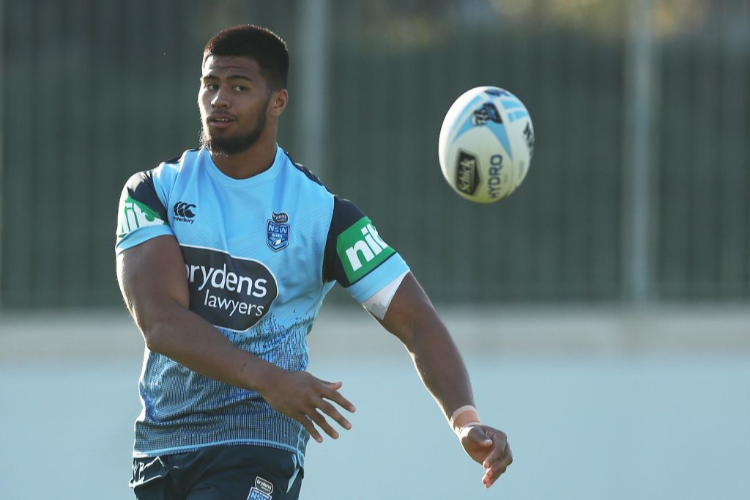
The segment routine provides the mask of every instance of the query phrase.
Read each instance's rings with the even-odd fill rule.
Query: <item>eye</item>
[[[247,87],[243,85],[236,85],[232,87],[233,90],[241,92],[244,91],[248,90],[248,87]]]
[[[218,87],[219,86],[215,83],[209,82],[205,82],[204,85],[204,89],[209,90],[216,90]]]

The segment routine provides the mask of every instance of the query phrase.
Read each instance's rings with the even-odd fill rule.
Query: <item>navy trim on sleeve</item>
[[[154,184],[153,175],[153,170],[140,172],[133,175],[128,181],[125,186],[130,197],[134,200],[147,206],[159,214],[160,218],[165,222],[168,222],[167,210],[159,198]]]
[[[324,282],[336,281],[346,288],[352,284],[348,279],[342,264],[337,254],[337,240],[339,235],[366,215],[351,201],[334,196],[334,202],[332,219],[330,228],[328,233],[324,256],[323,267],[323,278]]]

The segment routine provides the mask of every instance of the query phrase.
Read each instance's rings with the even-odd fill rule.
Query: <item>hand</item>
[[[280,369],[274,370],[265,384],[259,391],[265,400],[276,410],[300,422],[315,441],[321,443],[323,439],[314,424],[321,428],[325,433],[334,439],[338,439],[339,434],[328,422],[324,414],[331,418],[345,429],[351,429],[351,424],[328,400],[332,401],[353,414],[356,410],[355,406],[337,391],[343,386],[342,382],[327,382],[319,379],[306,372],[297,372]]]
[[[512,454],[508,444],[506,433],[485,425],[477,424],[462,428],[458,434],[461,444],[468,455],[477,462],[482,464],[486,471],[482,481],[486,488],[489,488],[513,461]]]

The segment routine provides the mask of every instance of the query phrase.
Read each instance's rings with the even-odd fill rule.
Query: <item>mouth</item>
[[[209,126],[215,128],[227,128],[233,124],[235,120],[233,116],[227,115],[209,115],[206,120]]]

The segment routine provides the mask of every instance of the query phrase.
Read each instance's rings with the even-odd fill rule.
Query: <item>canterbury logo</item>
[[[193,223],[193,219],[196,215],[193,209],[197,208],[195,204],[191,204],[183,202],[178,202],[173,206],[173,211],[175,216],[175,220],[183,222]]]

